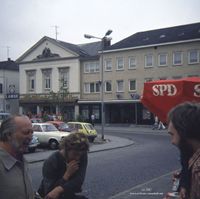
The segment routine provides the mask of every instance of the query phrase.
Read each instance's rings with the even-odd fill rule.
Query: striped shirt
[[[190,195],[190,199],[200,199],[200,147],[193,155],[190,159],[189,162],[189,168],[191,171],[191,180]]]

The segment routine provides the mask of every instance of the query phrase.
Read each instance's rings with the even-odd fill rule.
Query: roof
[[[19,71],[19,66],[16,62],[9,59],[8,61],[4,61],[0,62],[0,69],[8,70]]]
[[[77,45],[86,52],[88,52],[86,53],[90,56],[95,56],[99,53],[97,52],[100,51],[102,46],[101,41],[97,42],[82,44]]]
[[[75,52],[81,56],[85,57],[90,56],[95,56],[97,55],[99,50],[101,50],[101,42],[95,42],[83,44],[74,44],[58,40],[53,39],[48,37],[49,39],[53,40],[58,43],[63,47],[67,49],[71,49],[70,50]]]
[[[110,51],[120,49],[133,48],[140,47],[144,47],[152,45],[160,45],[173,42],[177,42],[193,40],[199,39],[200,41],[200,23],[194,23],[192,24],[184,25],[166,28],[160,29],[152,30],[141,32],[136,33],[114,44],[106,49],[105,51]]]
[[[34,46],[29,49],[21,56],[17,59],[17,62],[19,62],[28,54],[41,43],[45,40],[48,40],[54,43],[54,44],[59,46],[66,50],[73,52],[77,55],[75,56],[79,56],[83,58],[87,58],[89,57],[96,56],[98,55],[98,51],[101,50],[101,42],[95,42],[83,44],[74,44],[66,42],[59,40],[54,39],[46,36],[45,36],[37,42]]]

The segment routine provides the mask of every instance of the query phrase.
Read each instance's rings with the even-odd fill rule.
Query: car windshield
[[[74,128],[74,125],[70,123],[67,124],[69,128]]]
[[[86,128],[90,130],[94,130],[94,127],[90,124],[85,124]]]
[[[70,127],[65,123],[61,123],[60,126],[60,128],[65,129]]]
[[[42,125],[42,128],[44,132],[54,131],[58,131],[58,130],[54,125],[50,125],[46,124],[48,125]]]

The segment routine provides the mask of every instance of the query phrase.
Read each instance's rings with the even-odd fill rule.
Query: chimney
[[[111,44],[111,39],[113,38],[107,37],[104,39],[104,48],[109,47]]]

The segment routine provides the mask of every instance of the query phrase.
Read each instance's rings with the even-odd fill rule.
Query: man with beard
[[[0,129],[0,198],[5,199],[33,199],[34,195],[32,185],[27,171],[27,167],[26,163],[23,158],[23,154],[27,148],[30,141],[31,141],[33,132],[32,128],[32,124],[27,116],[12,116],[2,122]]]
[[[168,116],[169,123],[168,130],[171,137],[171,142],[179,148],[181,156],[182,170],[182,175],[180,191],[180,198],[183,199],[189,198],[192,199],[200,199],[200,104],[187,102],[177,106],[171,110]]]

